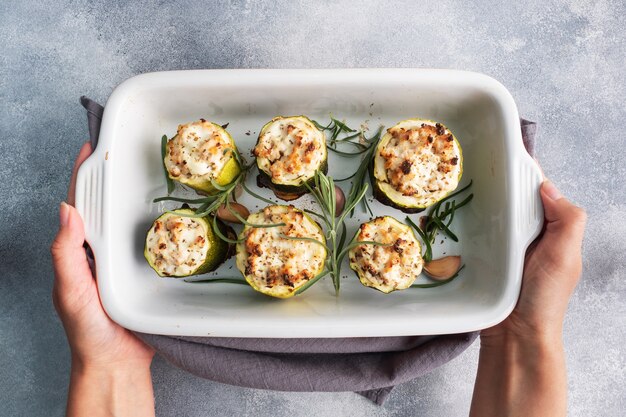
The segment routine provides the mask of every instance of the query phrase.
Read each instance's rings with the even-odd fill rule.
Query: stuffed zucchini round
[[[311,186],[316,171],[327,172],[327,154],[325,134],[316,127],[311,120],[304,116],[294,116],[288,117],[278,116],[263,126],[253,151],[259,171],[258,184],[272,189],[276,196],[284,200],[292,200],[299,197],[308,191],[305,185],[307,181]]]
[[[233,181],[242,170],[235,154],[238,151],[232,138],[226,130],[217,124],[201,119],[197,121],[179,126],[176,135],[167,142],[164,160],[164,164],[170,178],[192,188],[201,193],[210,195],[215,194],[217,190],[212,181],[220,186],[226,185]]]
[[[382,245],[364,244],[356,246],[349,251],[350,266],[357,274],[361,283],[365,286],[370,287],[385,293],[409,288],[421,272],[424,264],[421,254],[421,246],[410,227],[389,216],[376,218],[361,225],[356,237],[356,241],[373,241],[389,245]]]
[[[291,206],[273,205],[265,208],[261,211],[250,215],[247,220],[249,223],[258,225],[284,223],[284,226],[267,227],[263,228],[246,225],[239,236],[240,241],[236,248],[236,264],[248,283],[256,290],[269,296],[280,298],[288,298],[294,295],[296,291],[323,270],[327,254],[323,245],[310,241],[296,239],[301,238],[314,239],[325,245],[325,239],[321,226],[303,212]]]
[[[182,208],[165,213],[156,219],[149,230],[146,237],[144,255],[148,263],[160,276],[171,277],[184,277],[209,272],[215,269],[231,255],[231,246],[216,235],[212,227],[212,217],[193,218],[179,215],[180,214],[194,214],[193,210],[186,208]],[[233,230],[218,220],[218,226],[225,235],[235,235]]]
[[[440,123],[421,119],[410,119],[401,122],[389,129],[381,139],[376,149],[370,172],[373,186],[374,197],[384,204],[409,213],[419,212],[434,204],[456,189],[462,176],[462,151],[459,143],[450,130]]]

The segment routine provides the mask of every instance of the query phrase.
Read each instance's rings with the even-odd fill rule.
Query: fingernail
[[[59,209],[59,216],[60,226],[63,227],[67,225],[68,224],[69,216],[69,206],[66,202],[61,202]]]
[[[545,180],[543,184],[543,189],[546,196],[553,200],[557,200],[563,197],[562,196],[562,195],[552,182],[549,180]]]

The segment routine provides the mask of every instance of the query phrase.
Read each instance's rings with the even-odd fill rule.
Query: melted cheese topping
[[[276,184],[295,185],[300,185],[313,176],[326,159],[326,142],[324,133],[317,129],[308,118],[300,116],[292,117],[277,117],[267,124],[260,133],[258,142],[253,151],[257,159],[257,164],[259,168],[271,177],[271,181]]]
[[[155,221],[146,238],[146,249],[149,262],[161,275],[170,276],[183,276],[191,274],[204,263],[209,249],[209,243],[206,237],[205,225],[196,219],[168,213]]]
[[[458,187],[462,166],[462,159],[460,147],[451,132],[442,124],[416,119],[404,121],[389,129],[378,146],[375,157],[374,174],[382,191],[394,202],[404,207],[426,207],[433,204]]]
[[[170,175],[176,179],[193,179],[197,178],[216,179],[232,156],[233,146],[229,135],[222,127],[203,119],[199,121],[179,126],[177,133],[167,144],[165,160],[165,165]]]
[[[356,246],[349,253],[350,265],[357,273],[362,283],[367,286],[373,287],[386,293],[396,290],[409,288],[421,272],[424,263],[421,254],[421,246],[409,227],[390,217],[379,217],[361,225],[357,238],[358,241],[373,241],[391,245],[383,246],[367,244]]]
[[[245,227],[240,237],[244,239],[243,243],[238,244],[237,253],[237,266],[253,287],[262,292],[275,296],[287,296],[321,272],[326,256],[326,252],[323,246],[309,241],[287,239],[281,236],[312,238],[325,244],[325,239],[319,226],[301,211],[296,209],[292,206],[276,206],[267,206],[263,211],[250,215],[247,220],[253,224],[266,224],[285,223],[285,226],[263,228]]]

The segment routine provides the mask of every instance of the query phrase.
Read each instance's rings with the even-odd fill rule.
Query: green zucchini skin
[[[294,185],[277,184],[272,182],[271,177],[263,171],[259,169],[259,173],[257,176],[257,186],[270,189],[275,193],[292,195],[297,196],[293,199],[300,197],[309,192],[305,184],[308,184],[312,189],[315,185],[315,177],[311,178],[301,185],[296,186]],[[320,168],[321,173],[327,174],[328,170],[328,163],[326,159]]]
[[[380,188],[376,179],[374,175],[374,161],[372,160],[368,168],[370,181],[372,187],[373,197],[378,201],[384,205],[394,208],[408,214],[414,214],[422,212],[427,208],[413,207],[408,207],[402,206],[391,200]]]
[[[191,180],[173,177],[168,171],[169,178],[191,188],[199,194],[210,196],[219,194],[220,190],[216,189],[213,185],[210,180],[203,179]],[[219,186],[225,186],[231,183],[241,172],[242,168],[237,160],[237,158],[233,156],[226,164],[224,168],[214,180]],[[234,152],[238,152],[237,148],[233,145]]]
[[[166,212],[154,220],[150,228],[146,234],[146,239],[144,251],[144,257],[149,265],[159,276],[164,277],[180,278],[207,273],[216,269],[234,254],[235,250],[235,245],[222,240],[217,235],[212,229],[213,216],[211,215],[196,219],[204,225],[206,231],[205,236],[210,245],[207,254],[206,260],[194,270],[187,274],[176,275],[172,275],[160,272],[158,268],[150,262],[148,242],[147,239],[150,231],[158,220],[164,219],[171,214]],[[221,232],[226,236],[233,239],[237,238],[233,228],[218,219],[217,218],[216,222]],[[183,207],[172,211],[173,213],[188,214],[194,214],[193,210],[187,207]]]
[[[357,258],[354,256],[356,248],[352,248],[349,252],[348,256],[350,264],[350,268],[354,271],[362,285],[386,294],[396,291],[405,289],[412,285],[416,278],[421,273],[423,262],[423,258],[419,255],[419,261],[421,264],[418,271],[416,270],[413,278],[404,288],[390,287],[385,287],[386,281],[381,284],[373,283],[364,276],[362,268],[359,267]],[[417,247],[417,253],[421,254],[421,245],[414,231],[410,227],[390,216],[379,216],[364,223],[360,226],[355,237],[357,239],[362,228],[369,224],[375,223],[382,220],[388,219],[397,224],[403,229],[409,231]]]

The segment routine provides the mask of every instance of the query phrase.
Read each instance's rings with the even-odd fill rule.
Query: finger
[[[83,245],[85,238],[83,222],[75,208],[63,202],[60,206],[59,213],[60,228],[51,248],[56,283],[61,286],[70,285],[78,280],[93,280]]]
[[[565,248],[581,246],[587,217],[585,212],[582,208],[578,207],[562,196],[556,187],[548,179],[543,183],[540,191],[543,203],[546,222],[544,238],[561,247]]]
[[[567,264],[576,268],[576,275],[581,263],[581,248],[585,230],[585,225],[587,217],[584,210],[573,204],[562,195],[551,182],[546,180],[542,185],[541,192],[546,222],[543,234],[539,243],[541,247],[542,258],[547,265],[558,266]]]
[[[74,165],[70,182],[67,199],[68,204],[73,206],[75,203],[75,197],[76,181],[78,170],[81,165],[91,154],[93,150],[92,149],[90,142],[86,142],[81,148],[78,155]]]

